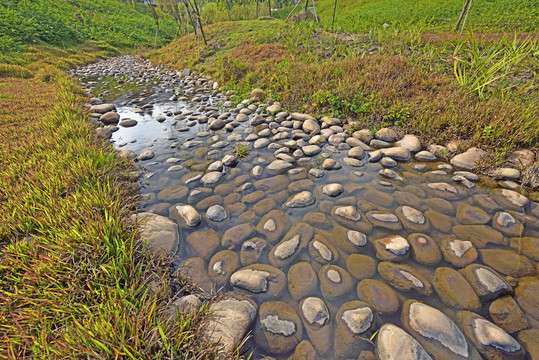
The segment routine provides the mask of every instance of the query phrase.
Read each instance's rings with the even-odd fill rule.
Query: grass
[[[221,357],[214,346],[206,344],[201,340],[200,329],[206,318],[207,309],[171,320],[163,316],[168,304],[177,293],[189,291],[191,286],[182,278],[172,273],[167,258],[152,258],[147,254],[128,220],[138,198],[138,188],[130,173],[134,169],[130,163],[118,158],[108,142],[97,137],[81,106],[86,99],[81,89],[57,66],[69,66],[104,55],[101,51],[68,54],[59,50],[55,57],[52,50],[35,48],[23,62],[29,64],[9,71],[14,77],[0,78],[0,176],[3,180],[0,184],[0,304],[0,359],[38,358],[159,359],[178,357],[189,359],[212,359]],[[33,61],[32,55],[43,54],[43,61]]]
[[[233,152],[236,157],[241,160],[242,160],[248,156],[251,150],[252,149],[246,145],[248,144],[244,143],[233,144]]]
[[[60,0],[56,1],[34,0],[5,0],[0,3],[0,53],[12,56],[21,52],[28,45],[47,45],[65,49],[90,41],[101,41],[123,49],[153,45],[155,34],[155,24],[148,9],[142,4],[136,3],[134,7],[127,2],[116,0]],[[160,22],[161,34],[158,40],[160,46],[173,39],[177,31],[173,19],[162,14]]]
[[[453,30],[460,15],[464,2],[460,0],[425,0],[421,1],[405,0],[338,0],[336,14],[334,30],[346,32],[360,32],[367,33],[374,28],[382,29],[385,23],[388,29],[397,28],[414,29],[426,32],[448,32]],[[467,21],[467,30],[472,28],[477,32],[510,32],[517,31],[521,32],[536,31],[539,25],[539,2],[535,0],[521,2],[513,0],[500,0],[496,1],[480,1],[474,2]],[[334,0],[321,0],[315,1],[317,13],[321,20],[323,26],[327,29],[331,28],[334,5]],[[283,19],[288,16],[294,6],[290,6],[273,13],[274,17]],[[295,14],[301,10],[303,6],[297,6]]]

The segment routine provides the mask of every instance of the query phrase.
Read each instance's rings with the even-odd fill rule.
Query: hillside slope
[[[452,31],[456,24],[465,1],[460,0],[337,0],[335,24],[334,29],[350,32],[367,32],[375,27],[382,27],[384,23],[392,27],[413,27],[421,30],[433,32],[441,32]],[[485,0],[473,2],[467,22],[469,30],[472,24],[474,31],[491,31],[495,32],[506,31],[522,31],[526,32],[535,31],[539,28],[539,0],[524,0],[520,1],[512,0]],[[331,27],[335,0],[319,0],[315,2],[317,12],[323,24],[327,27]],[[293,7],[287,7],[273,14],[278,18],[286,18]],[[294,12],[298,13],[301,9],[299,5]]]
[[[136,4],[134,8],[119,0],[75,0],[58,1],[36,0],[7,0],[0,2],[0,51],[3,55],[20,51],[23,45],[49,45],[66,48],[91,40],[102,41],[119,48],[153,45],[155,34],[155,23],[150,13],[143,4]],[[176,30],[173,21],[167,17],[163,17],[160,21],[161,33],[157,45],[163,45],[174,38]]]

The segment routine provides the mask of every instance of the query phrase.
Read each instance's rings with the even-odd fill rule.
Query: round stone
[[[385,314],[390,314],[396,312],[399,307],[399,301],[395,292],[387,285],[381,281],[370,279],[365,279],[360,282],[357,287],[357,294],[360,300],[367,302],[375,311]]]
[[[344,189],[342,185],[337,183],[333,183],[331,184],[326,185],[322,188],[322,192],[327,195],[333,197],[335,197],[343,193]]]

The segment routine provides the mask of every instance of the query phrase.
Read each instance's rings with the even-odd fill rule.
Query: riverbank
[[[319,117],[325,116],[341,118],[349,130],[368,128],[374,133],[382,127],[392,127],[402,134],[410,132],[420,136],[423,146],[442,145],[442,154],[448,158],[472,147],[480,147],[491,155],[481,164],[481,169],[492,172],[495,168],[511,166],[522,172],[538,163],[534,155],[528,166],[511,165],[516,150],[538,151],[539,138],[537,78],[532,75],[537,65],[533,55],[537,47],[537,39],[517,40],[508,35],[494,42],[473,36],[435,36],[435,41],[413,30],[388,28],[364,34],[331,33],[313,23],[288,24],[275,20],[259,20],[216,24],[208,27],[211,35],[207,46],[189,47],[194,42],[184,37],[147,56],[153,61],[169,65],[181,70],[187,68],[209,74],[225,89],[235,90],[237,96],[234,102],[247,97],[253,88],[260,88],[289,111],[304,111]],[[538,186],[535,172],[527,177],[535,177],[527,186]]]
[[[93,357],[102,358],[166,358],[175,354],[187,354],[194,358],[215,358],[215,348],[203,346],[197,333],[205,317],[205,311],[171,322],[171,315],[164,316],[165,310],[177,292],[186,293],[190,287],[183,278],[174,276],[170,270],[168,260],[149,255],[142,247],[132,226],[130,215],[140,199],[139,186],[132,172],[136,169],[132,163],[119,157],[106,139],[98,136],[82,105],[89,99],[77,83],[62,70],[107,56],[104,50],[87,48],[86,52],[34,49],[26,66],[4,65],[0,85],[0,178],[0,281],[0,359]]]

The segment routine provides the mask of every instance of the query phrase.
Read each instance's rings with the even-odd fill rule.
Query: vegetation
[[[238,143],[233,145],[233,152],[236,157],[241,160],[242,160],[248,156],[251,150],[252,149],[246,145],[248,144],[244,143]]]
[[[118,48],[133,48],[143,46],[154,45],[155,25],[148,7],[141,3],[130,2],[124,3],[117,0],[65,0],[57,1],[35,0],[5,0],[0,3],[0,51],[3,55],[0,62],[6,61],[5,56],[22,51],[25,45],[51,45],[65,49],[91,40],[104,42]],[[161,22],[161,36],[158,43],[162,45],[173,39],[176,33],[173,20],[169,17],[164,17]]]

